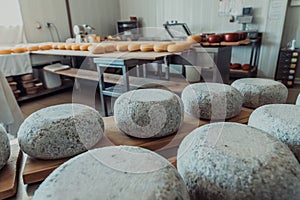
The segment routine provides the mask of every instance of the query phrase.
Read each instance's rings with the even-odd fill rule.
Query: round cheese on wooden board
[[[10,156],[10,146],[9,139],[7,133],[2,125],[0,123],[0,170],[5,166]]]
[[[212,123],[196,129],[186,136],[180,145],[177,156],[177,167],[186,184],[192,199],[296,199],[300,199],[300,165],[288,147],[280,141],[261,130],[241,124],[235,123]]]
[[[139,89],[122,94],[116,101],[114,105],[114,109],[115,121],[118,128],[125,133],[131,136],[142,138],[150,138],[161,137],[169,135],[175,133],[180,127],[183,121],[184,113],[183,108],[183,104],[180,98],[175,94],[169,91],[160,89]]]
[[[39,187],[34,194],[33,200],[48,199],[54,200],[63,199],[87,199],[91,200],[106,199],[124,200],[141,199],[163,199],[167,200],[182,199],[189,199],[185,185],[175,168],[167,160],[155,153],[139,147],[123,146],[111,146],[92,150],[77,156],[64,163],[49,175]]]
[[[18,133],[18,139],[21,150],[28,154],[29,156],[40,159],[58,159],[73,156],[89,149],[92,147],[102,138],[104,130],[104,123],[102,118],[98,111],[88,106],[80,104],[62,104],[60,105],[52,106],[36,111],[27,118],[25,120],[20,127]]]

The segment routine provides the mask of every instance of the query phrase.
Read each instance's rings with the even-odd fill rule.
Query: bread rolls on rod
[[[169,45],[172,45],[176,43],[174,42],[164,42],[162,43],[158,43],[154,44],[154,51],[157,52],[167,52],[167,49]]]
[[[145,44],[141,44],[140,49],[142,52],[149,52],[153,51],[154,45],[153,43],[143,43]]]

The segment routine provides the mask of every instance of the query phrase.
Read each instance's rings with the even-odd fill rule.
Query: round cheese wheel
[[[99,44],[98,45],[92,46],[91,46],[90,50],[91,48],[91,53],[96,54],[101,54],[105,53],[105,49],[103,45]]]
[[[59,48],[59,44],[58,43],[54,43],[53,45],[52,43],[52,48],[55,49],[59,49],[58,46]]]
[[[128,45],[128,51],[132,52],[139,51],[140,51],[140,48],[141,44],[139,43],[132,43]]]
[[[167,47],[167,51],[169,52],[173,52],[171,53],[176,52],[181,52],[185,50],[185,47],[183,45],[177,44],[173,44],[175,45],[170,45]]]
[[[142,52],[148,52],[153,51],[154,45],[153,43],[144,43],[146,44],[141,44],[140,49]]]
[[[36,191],[32,200],[37,200],[41,199],[45,200],[62,199],[81,199],[96,200],[100,199],[123,200],[142,199],[185,200],[190,198],[186,188],[185,184],[175,168],[164,158],[154,152],[139,147],[127,146],[110,146],[89,151],[73,158],[63,164],[54,171],[47,177]]]
[[[88,150],[92,147],[102,138],[104,130],[104,124],[101,116],[97,110],[88,106],[81,104],[62,104],[44,108],[33,113],[28,117],[24,121],[20,127],[18,133],[18,141],[21,149],[29,155],[29,156],[40,159],[58,159],[73,156]],[[26,90],[29,91],[34,92],[37,88],[32,88],[32,90]]]
[[[285,144],[261,130],[245,125],[237,123],[221,122],[202,126],[194,130],[183,139],[177,152],[177,167],[187,186],[191,199],[256,199],[300,199],[300,165],[292,153]]]
[[[72,44],[71,46],[71,50],[80,50],[80,44]]]
[[[121,52],[128,51],[128,44],[126,43],[120,43],[122,44],[117,44],[116,49],[116,50]]]
[[[191,35],[187,37],[187,41],[194,43],[200,43],[202,39],[200,35]]]
[[[48,50],[52,49],[52,45],[50,44],[43,44],[39,46],[40,50]]]
[[[8,54],[12,53],[11,49],[0,49],[0,54]]]
[[[88,48],[93,44],[83,44],[81,45],[80,46],[80,50],[83,51],[88,51]]]
[[[72,50],[72,47],[73,43],[67,43],[66,46],[66,50]]]
[[[0,124],[0,170],[5,166],[10,156],[10,146],[9,139],[7,135],[7,133],[4,127]]]
[[[105,53],[111,53],[115,51],[116,51],[116,45],[112,44],[102,44],[105,50]]]
[[[167,49],[169,45],[172,45],[176,43],[174,42],[165,42],[163,43],[158,43],[154,44],[154,51],[157,52],[167,52]]]
[[[15,47],[11,49],[12,53],[23,53],[27,51],[27,48],[23,47]]]
[[[183,120],[184,115],[183,106],[182,100],[175,94],[169,91],[161,89],[140,89],[127,92],[121,95],[116,101],[114,105],[114,109],[115,121],[117,127],[125,133],[131,136],[139,138],[154,138],[163,137],[177,132],[181,125]]]
[[[67,49],[66,48],[66,44],[64,43],[58,45],[58,49],[63,50]]]
[[[29,51],[38,51],[39,50],[39,46],[37,45],[31,45],[33,46],[28,46],[27,49]]]

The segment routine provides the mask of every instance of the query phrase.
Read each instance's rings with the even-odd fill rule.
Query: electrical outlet
[[[42,29],[42,26],[40,22],[36,21],[35,24],[36,29]]]

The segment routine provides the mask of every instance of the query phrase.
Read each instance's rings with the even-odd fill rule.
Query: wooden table
[[[176,160],[177,150],[179,145],[186,135],[188,135],[191,131],[200,126],[210,123],[210,121],[206,120],[202,120],[196,119],[186,114],[184,118],[184,122],[177,133],[172,135],[161,138],[151,139],[141,139],[128,136],[119,130],[116,126],[114,121],[114,117],[104,117],[105,128],[104,137],[92,148],[98,148],[108,146],[115,146],[122,145],[137,146],[151,150],[161,155],[167,159],[176,167]],[[25,184],[30,184],[42,181],[55,169],[70,158],[55,160],[49,160],[47,161],[34,159],[27,157],[22,175]],[[243,108],[240,114],[233,118],[225,121],[234,122],[246,124],[250,115],[253,111],[251,109]]]
[[[8,198],[14,196],[17,192],[18,180],[20,169],[20,165],[22,157],[22,153],[16,140],[12,140],[10,146],[11,144],[11,154],[7,164],[1,169],[0,174],[0,199],[3,199]]]

